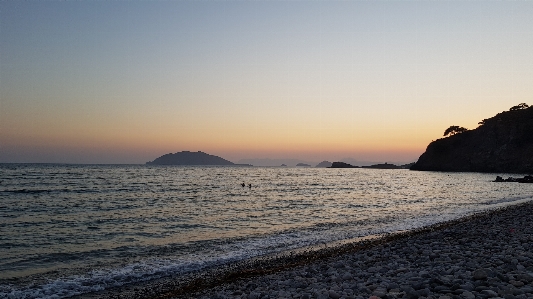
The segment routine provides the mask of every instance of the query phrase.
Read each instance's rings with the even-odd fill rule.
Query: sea
[[[62,298],[169,277],[175,277],[260,257],[372,236],[415,229],[484,211],[533,200],[533,184],[492,182],[498,174],[506,178],[510,174],[424,172],[404,170],[264,167],[205,167],[121,165],[4,164],[0,164],[0,298]]]

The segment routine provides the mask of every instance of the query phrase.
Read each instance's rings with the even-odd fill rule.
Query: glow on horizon
[[[482,120],[521,102],[531,103],[533,75],[533,2],[439,2],[431,1],[401,2],[329,2],[220,1],[213,2],[0,2],[0,162],[131,163],[143,163],[165,153],[186,150],[208,152],[236,162],[245,158],[295,158],[319,161],[350,157],[360,160],[412,162],[417,159],[429,142],[440,137],[447,126],[459,125],[472,129]]]

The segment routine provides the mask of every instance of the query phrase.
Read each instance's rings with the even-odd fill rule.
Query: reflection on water
[[[142,264],[146,273],[174,273],[204,266],[283,250],[352,238],[370,234],[411,228],[457,217],[476,211],[533,198],[533,185],[513,183],[501,184],[491,182],[497,174],[446,173],[416,172],[405,170],[283,168],[221,167],[29,165],[0,165],[0,279],[17,278],[22,280],[30,274],[45,273],[45,277],[62,277],[68,273],[82,274],[89,269],[105,269],[112,271]],[[240,186],[243,182],[253,188]]]

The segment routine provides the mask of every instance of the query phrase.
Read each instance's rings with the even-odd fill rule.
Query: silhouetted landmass
[[[359,160],[352,158],[343,158],[338,161],[353,165],[354,166],[366,166],[380,163],[380,161],[365,161]]]
[[[533,176],[524,176],[523,178],[519,178],[509,177],[507,179],[503,179],[501,176],[497,176],[494,182],[509,182],[528,183],[533,183]]]
[[[248,159],[242,159],[236,162],[239,163],[246,164],[250,164],[255,166],[274,167],[278,167],[283,164],[284,164],[289,167],[292,167],[299,163],[312,164],[308,161],[297,159],[281,159],[259,158],[250,158]]]
[[[332,166],[332,163],[328,161],[323,161],[316,165],[317,168],[327,168]]]
[[[236,164],[217,156],[207,154],[203,152],[199,151],[198,152],[182,151],[174,154],[170,153],[157,158],[153,161],[145,163],[148,165],[205,165],[228,166],[253,166],[246,164]]]
[[[295,166],[300,167],[310,167],[311,165],[304,163],[299,163]]]
[[[533,107],[521,104],[491,118],[482,120],[478,128],[458,133],[448,137],[439,139],[430,143],[425,151],[411,168],[412,170],[466,172],[528,173],[533,173]]]
[[[333,162],[331,166],[328,168],[358,168],[360,167],[356,166],[343,162]]]
[[[378,164],[367,166],[362,166],[362,168],[366,168],[381,169],[403,169],[401,168],[403,167],[392,164],[385,163],[383,164]]]
[[[417,162],[413,162],[411,163],[405,164],[400,166],[400,168],[405,169],[409,169]]]

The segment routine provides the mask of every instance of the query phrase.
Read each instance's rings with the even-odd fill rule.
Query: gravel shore
[[[304,265],[270,274],[238,279],[203,291],[179,296],[189,298],[246,298],[250,299],[269,298],[373,298],[437,298],[441,299],[456,298],[533,298],[533,203],[529,202],[434,227],[410,234],[401,235],[369,247],[316,260]]]
[[[499,298],[511,299],[533,298],[533,202],[531,201],[412,231],[394,234],[375,239],[310,251],[305,251],[280,257],[251,261],[180,280],[169,278],[140,285],[124,287],[105,294],[84,295],[80,298],[150,298],[154,299],[185,298],[240,298],[251,299],[270,298],[335,299],[344,298],[373,299],[411,298],[444,299]]]

